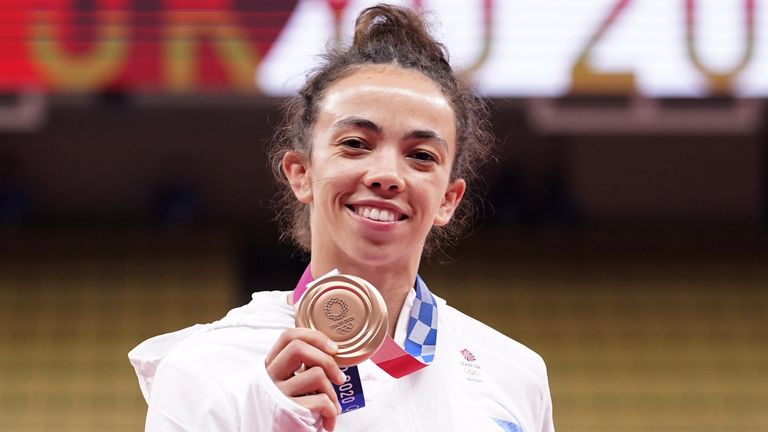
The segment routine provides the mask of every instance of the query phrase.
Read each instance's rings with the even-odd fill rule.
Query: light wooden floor
[[[621,255],[562,250],[552,254],[539,251],[502,253],[500,245],[472,251],[473,257],[440,267],[428,267],[423,271],[431,287],[452,304],[540,352],[547,362],[555,407],[556,427],[562,431],[768,431],[768,266],[762,256],[735,256],[727,252],[712,257],[686,253]],[[225,234],[156,235],[138,232],[78,236],[49,234],[0,243],[0,431],[141,431],[146,407],[125,354],[139,341],[162,332],[216,319],[232,306],[236,288],[233,247]]]

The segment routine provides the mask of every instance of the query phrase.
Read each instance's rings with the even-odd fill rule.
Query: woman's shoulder
[[[490,419],[504,430],[523,430],[528,431],[547,430],[541,426],[546,420],[550,399],[546,367],[542,357],[532,349],[474,318],[446,304],[439,307],[438,354],[436,358],[445,370],[450,370],[452,382],[461,384],[458,393],[469,395],[465,405],[478,413],[478,418]]]
[[[292,310],[286,301],[286,292],[276,291],[254,293],[251,303],[231,310],[220,320],[206,324],[199,324],[177,331],[156,336],[141,343],[129,353],[129,358],[137,374],[144,394],[148,398],[151,384],[157,373],[163,369],[174,369],[193,376],[204,370],[207,378],[221,383],[253,363],[255,359],[265,356],[268,350],[281,331],[293,325]]]
[[[523,344],[499,331],[447,304],[440,311],[441,326],[446,326],[456,343],[466,345],[468,353],[466,355],[473,358],[484,358],[483,362],[491,368],[499,368],[511,371],[515,370],[536,380],[546,384],[546,367],[543,359],[537,352]]]
[[[250,302],[242,306],[233,309],[228,312],[225,317],[214,323],[215,328],[220,328],[238,326],[257,328],[267,328],[275,326],[283,327],[287,324],[292,323],[294,319],[293,311],[293,307],[288,304],[288,291],[260,291],[252,294],[252,298]]]
[[[171,358],[180,357],[186,360],[198,358],[217,357],[234,354],[242,351],[246,354],[252,354],[254,350],[259,351],[263,350],[263,339],[271,340],[271,330],[280,332],[286,328],[291,327],[294,321],[292,308],[287,303],[287,293],[282,291],[265,291],[254,293],[250,302],[242,306],[232,309],[222,318],[212,323],[192,326],[198,330],[190,333],[183,329],[179,337],[169,337],[180,332],[174,332],[160,337],[168,336],[174,344],[166,355]]]

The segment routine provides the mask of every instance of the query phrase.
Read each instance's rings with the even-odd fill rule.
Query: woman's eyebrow
[[[332,126],[333,129],[337,129],[351,126],[353,127],[365,129],[378,134],[382,134],[382,128],[378,125],[372,121],[364,118],[358,117],[346,117],[335,122]]]
[[[431,130],[415,130],[408,133],[404,136],[404,139],[411,139],[430,140],[438,142],[448,150],[448,145],[446,141],[437,133]]]
[[[332,129],[337,129],[345,127],[352,127],[364,129],[379,134],[383,134],[383,128],[379,125],[368,119],[353,116],[343,118],[333,123]],[[409,140],[407,139],[431,140],[437,142],[448,149],[448,143],[439,134],[431,130],[413,130],[404,135],[403,139]]]

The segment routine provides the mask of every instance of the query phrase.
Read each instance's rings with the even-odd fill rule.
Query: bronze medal
[[[382,343],[387,333],[388,321],[386,305],[382,296],[370,283],[359,277],[348,275],[332,275],[315,280],[301,298],[296,311],[296,326],[320,330],[338,345],[339,351],[334,357],[339,366],[344,367],[359,364],[373,355]]]

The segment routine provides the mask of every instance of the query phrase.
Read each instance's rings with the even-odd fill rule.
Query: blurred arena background
[[[488,201],[471,236],[452,249],[425,262],[423,272],[437,292],[450,303],[538,351],[547,360],[558,431],[768,431],[768,163],[767,143],[768,47],[768,7],[761,1],[550,0],[537,2],[423,0],[404,3],[427,10],[452,51],[454,62],[490,101],[499,163],[489,169],[483,189]],[[374,2],[321,0],[273,1],[6,0],[0,4],[0,431],[130,431],[142,429],[146,407],[126,356],[131,347],[150,336],[221,317],[229,308],[245,303],[255,289],[291,289],[303,266],[303,257],[278,241],[270,204],[273,188],[264,152],[279,117],[281,98],[291,93],[326,41],[344,43],[359,9]]]

